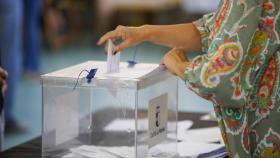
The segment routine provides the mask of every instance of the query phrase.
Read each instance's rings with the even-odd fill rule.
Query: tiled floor
[[[27,141],[41,134],[41,118],[42,114],[41,93],[40,80],[38,79],[22,78],[19,84],[18,89],[16,100],[16,104],[13,112],[16,117],[16,119],[29,128],[29,132],[18,134],[10,134],[6,135],[4,147],[6,149],[10,148],[16,145]],[[58,52],[54,53],[44,50],[42,54],[42,73],[45,73],[60,69],[89,60],[105,60],[105,56],[102,48],[92,47],[88,47],[74,48],[68,47]],[[187,111],[208,112],[213,110],[212,104],[198,97],[194,94],[185,88],[185,87],[182,81],[179,87],[179,110],[183,111]],[[136,59],[139,62],[158,63],[163,55],[168,49],[161,47],[149,44],[150,43],[145,43],[138,46],[137,54]],[[126,61],[132,58],[133,52],[135,48],[131,48],[124,51],[121,55],[121,60]]]

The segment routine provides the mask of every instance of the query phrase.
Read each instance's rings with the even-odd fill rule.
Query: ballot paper
[[[185,132],[192,127],[193,123],[193,121],[189,120],[185,120],[181,121],[178,121],[177,127],[177,131],[180,132]]]
[[[64,156],[63,158],[75,158],[79,157],[86,158],[129,158],[134,157],[134,149],[135,148],[126,146],[114,147],[97,146],[81,145],[83,146],[78,146],[80,147],[70,149],[70,151],[71,153]]]
[[[200,117],[200,120],[207,121],[217,121],[216,115],[215,112],[211,112],[209,113],[204,115]]]
[[[107,73],[115,73],[119,72],[120,60],[120,52],[117,52],[117,54],[113,55],[114,52],[113,51],[115,47],[115,46],[112,41],[113,40],[108,40],[108,45],[107,60]]]
[[[131,130],[135,131],[135,119],[115,119],[106,126],[104,127],[104,131],[111,131],[115,132]],[[194,123],[190,120],[186,120],[182,121],[178,121],[178,125],[177,123],[178,128],[178,132],[186,132],[193,124]],[[139,132],[140,131],[147,131],[148,129],[148,120],[146,119],[138,119],[138,123],[137,123]]]
[[[130,158],[134,157],[135,152],[134,154],[135,149],[134,147],[122,146],[117,147],[99,146],[95,146],[83,145],[76,148],[74,148],[70,149],[70,153],[66,154],[68,155],[63,156],[63,158]],[[184,141],[182,142],[178,142],[177,147],[177,149],[178,157],[183,158],[218,158],[223,157],[227,154],[224,148],[224,145],[220,144],[212,143],[196,142],[188,141]],[[158,145],[152,149],[149,153],[149,157],[158,158],[169,153],[173,153],[174,146],[173,142],[169,144],[162,144]],[[141,146],[137,146],[140,147],[141,149]]]
[[[115,119],[106,126],[104,127],[104,131],[111,131],[115,132],[124,131],[131,131],[129,130],[135,131],[135,127],[136,123],[135,124],[135,119]],[[138,129],[139,131],[143,131],[148,130],[148,120],[146,119],[138,119]]]
[[[184,157],[193,158],[199,157],[200,154],[210,152],[214,150],[216,150],[224,146],[220,144],[210,143],[205,143],[197,142],[187,141],[185,142],[179,142],[177,146],[177,150],[180,157]],[[167,147],[166,149],[168,149]]]
[[[224,146],[219,148],[214,150],[213,150],[209,152],[203,153],[198,155],[197,158],[224,158],[228,157],[228,153],[225,147],[226,146]]]
[[[189,141],[184,141],[182,142],[178,142],[177,147],[177,152],[179,157],[182,158],[196,158],[201,154],[207,153],[218,149],[224,146],[220,144],[210,143],[195,142]],[[172,152],[173,148],[173,144],[161,144],[156,146],[158,147],[152,151],[154,156],[157,153],[167,153]]]
[[[223,141],[221,135],[220,129],[217,127],[208,127],[210,128],[207,128],[191,129],[184,132],[178,132],[178,140],[185,141],[199,142],[206,143],[217,142],[221,142],[223,145]]]
[[[83,145],[76,148],[69,149],[71,153],[70,153],[62,157],[65,158],[131,158],[135,157],[135,147],[131,146],[132,147],[126,146],[113,147],[105,146],[95,146]],[[155,147],[153,151],[149,152],[149,158],[160,158],[164,157],[173,158],[174,154],[172,149],[174,149],[174,144],[167,144],[169,145],[157,146],[160,147],[167,147],[171,150],[165,150],[163,151],[156,148]],[[144,152],[136,154],[141,158],[147,157],[146,153]],[[148,149],[144,146],[138,146],[139,150],[138,151],[146,150]]]

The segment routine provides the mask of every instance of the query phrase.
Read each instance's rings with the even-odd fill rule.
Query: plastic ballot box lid
[[[73,85],[75,81],[78,81],[79,85],[88,86],[92,86],[86,83],[85,77],[89,74],[87,72],[81,73],[84,70],[90,71],[92,69],[97,69],[96,75],[94,77],[98,83],[99,86],[104,85],[117,86],[125,84],[126,87],[132,87],[140,89],[156,83],[167,78],[173,76],[167,72],[165,67],[163,65],[143,63],[139,63],[132,67],[131,68],[127,62],[121,62],[120,65],[119,72],[113,73],[107,73],[107,63],[100,61],[89,61],[57,71],[43,75],[42,74],[42,79],[45,84],[71,84]]]
[[[92,69],[97,68],[96,78],[111,78],[138,79],[144,79],[151,76],[163,71],[165,70],[164,66],[156,64],[139,63],[137,64],[133,67],[129,67],[129,64],[125,62],[121,62],[120,65],[120,71],[115,73],[107,73],[106,70],[106,66],[107,68],[106,62],[98,61],[88,61],[86,62],[81,64],[66,68],[61,70],[46,74],[41,77],[45,78],[52,77],[73,78],[77,78],[79,73],[84,70],[88,70]],[[85,73],[80,76],[84,78],[87,74]]]

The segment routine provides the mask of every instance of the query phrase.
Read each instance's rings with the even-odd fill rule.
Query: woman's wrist
[[[144,25],[140,27],[142,34],[142,40],[145,41],[151,41],[152,31],[153,26],[151,25]]]

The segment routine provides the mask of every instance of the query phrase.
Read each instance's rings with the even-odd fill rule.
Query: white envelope
[[[108,47],[107,62],[107,73],[115,73],[119,72],[120,62],[120,52],[116,53],[118,54],[113,55],[113,50],[115,47],[115,46],[112,41],[113,40],[108,40]]]

